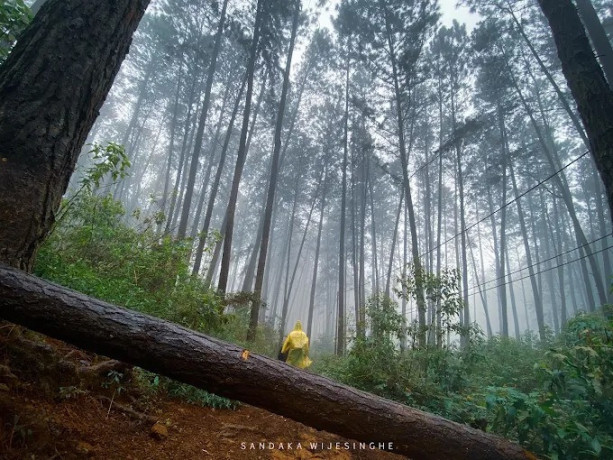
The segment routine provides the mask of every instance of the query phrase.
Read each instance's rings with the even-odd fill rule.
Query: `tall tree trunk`
[[[534,266],[532,256],[532,252],[530,248],[528,234],[523,209],[519,195],[517,184],[512,163],[509,163],[509,169],[515,198],[522,237],[532,291],[534,304],[537,320],[537,324],[541,340],[545,340],[546,334],[541,292],[538,288],[534,271]]]
[[[506,288],[504,283],[505,277],[505,263],[507,235],[506,222],[507,180],[507,137],[504,116],[502,107],[498,104],[498,119],[501,136],[502,180],[501,220],[500,233],[500,272],[499,277],[502,281],[499,287],[499,294],[501,301],[501,323],[502,328],[501,335],[508,338],[508,320],[507,303]]]
[[[172,161],[174,154],[174,144],[177,127],[177,121],[179,109],[180,93],[182,82],[183,73],[181,73],[177,83],[172,115],[171,122],[169,128],[169,140],[167,158],[167,164],[163,190],[161,200],[159,207],[160,212],[166,213],[168,195],[170,187],[172,167]],[[161,220],[157,230],[159,231],[161,224]],[[166,214],[165,218],[169,217]]]
[[[555,80],[552,74],[540,56],[538,52],[527,35],[521,23],[512,10],[509,10],[516,27],[522,37],[527,45],[531,53],[537,62],[543,74],[556,93],[560,102],[570,118],[573,125],[582,139],[586,146],[589,146],[589,139],[588,139],[585,131],[575,113],[572,109],[564,93]],[[528,63],[527,68],[531,67]]]
[[[215,41],[210,60],[205,87],[205,94],[195,139],[194,149],[192,154],[188,178],[180,221],[177,233],[179,239],[185,238],[187,230],[189,215],[193,193],[195,185],[196,174],[199,166],[199,159],[203,143],[204,131],[206,124],[210,105],[211,93],[216,67],[217,60],[221,46],[226,15],[228,0],[224,0],[220,17],[216,33]]]
[[[555,269],[553,261],[554,257],[554,251],[552,251],[550,238],[544,238],[545,251],[547,255],[546,274],[545,274],[550,294],[551,315],[554,328],[553,330],[555,335],[560,334],[560,324],[556,299],[555,298],[555,289],[553,277],[553,270]],[[549,212],[545,203],[543,189],[541,188],[539,195],[541,207],[541,212],[543,216],[542,225],[542,230],[545,235],[554,235],[554,229],[550,221]]]
[[[101,3],[72,0],[51,0],[49,5],[36,15],[0,69],[0,141],[2,160],[0,171],[0,251],[0,260],[25,270],[31,269],[38,247],[53,226],[55,215],[82,147],[130,44],[131,37],[148,3],[146,0],[117,0]]]
[[[246,146],[250,115],[254,76],[260,32],[260,24],[262,20],[262,4],[263,0],[258,0],[252,41],[246,75],[247,75],[247,91],[244,109],[242,128],[233,180],[227,209],[226,226],[224,234],[223,251],[221,266],[218,284],[218,290],[222,293],[226,293],[231,254],[235,212],[238,196],[238,191],[247,152]]]
[[[391,284],[392,274],[394,255],[396,243],[399,224],[401,214],[404,195],[401,192],[400,196],[398,208],[396,213],[396,217],[391,246],[390,255],[387,272],[386,280],[385,295],[390,298],[391,294]]]
[[[246,75],[242,81],[229,122],[225,136],[215,177],[209,194],[209,198],[205,214],[205,216],[196,251],[194,264],[191,275],[195,275],[199,272],[206,243],[208,238],[209,228],[212,217],[214,207],[217,196],[229,145],[236,117],[239,109],[242,96],[246,83]]]
[[[411,240],[412,262],[415,268],[416,282],[416,301],[417,305],[419,326],[418,339],[418,343],[420,347],[426,347],[426,305],[423,287],[423,271],[419,255],[419,247],[417,235],[417,228],[414,207],[411,194],[410,180],[408,173],[408,153],[406,147],[404,127],[405,120],[402,107],[399,77],[397,67],[395,46],[393,40],[393,36],[386,7],[384,5],[387,42],[392,70],[392,76],[394,88],[394,102],[395,106],[401,165],[403,176],[403,184],[411,234]]]
[[[458,141],[456,145],[456,154],[458,181],[459,203],[460,227],[461,239],[461,261],[463,300],[464,304],[463,311],[463,325],[466,331],[470,323],[470,317],[468,293],[468,271],[466,229],[464,187],[464,181],[462,167],[462,148]],[[467,346],[468,342],[467,332],[462,334],[461,339],[463,346]],[[453,117],[455,125],[455,109]]]
[[[510,255],[510,249],[507,245],[507,253],[505,258],[507,274],[507,280],[502,280],[500,281],[508,283],[509,292],[509,296],[511,301],[511,307],[514,324],[515,339],[519,340],[520,336],[520,332],[518,319],[517,304],[514,289],[514,285],[511,274]]]
[[[171,201],[165,228],[164,233],[165,235],[169,235],[174,227],[174,223],[177,215],[176,208],[179,194],[180,184],[185,174],[185,167],[186,163],[185,158],[190,130],[193,104],[196,93],[196,87],[198,83],[198,78],[194,75],[188,97],[188,108],[183,130],[183,139],[181,145],[180,155],[174,182],[173,190],[171,194]]]
[[[568,317],[565,287],[565,274],[563,260],[561,255],[563,252],[563,239],[560,233],[563,231],[563,227],[559,224],[561,223],[559,216],[557,201],[554,196],[553,205],[554,220],[557,224],[554,234],[554,242],[558,256],[556,258],[558,281],[559,285],[560,305],[560,317],[561,327],[564,327],[567,321]]]
[[[371,215],[372,253],[373,265],[372,269],[374,274],[373,293],[378,294],[380,290],[379,283],[378,256],[376,232],[376,225],[374,195],[373,185],[374,179],[373,175],[369,175],[369,189],[370,201]],[[365,310],[362,308],[362,322],[365,322]],[[370,163],[370,156],[367,161]]]
[[[219,114],[219,118],[216,127],[215,132],[210,142],[209,150],[210,150],[208,163],[206,171],[201,181],[201,192],[200,190],[197,209],[192,221],[191,226],[190,239],[195,240],[198,233],[199,226],[205,199],[208,196],[206,192],[209,184],[211,172],[216,159],[216,154],[227,105],[230,99],[230,91],[232,86],[229,81],[225,89],[223,97],[222,104]]]
[[[602,70],[595,58],[576,9],[570,0],[538,0],[552,30],[564,74],[575,100],[589,139],[593,156],[607,192],[611,217],[613,214],[613,93],[605,78]]]
[[[322,196],[320,204],[320,215],[319,219],[316,243],[312,280],[309,300],[309,304],[307,324],[307,336],[311,337],[315,300],[315,295],[317,283],[319,263],[320,252],[322,232],[323,228],[324,212],[326,204],[326,198],[328,187],[328,170],[326,164],[324,174]]]
[[[268,187],[268,191],[266,205],[264,213],[264,223],[260,245],[260,250],[255,281],[254,294],[254,299],[251,306],[250,319],[247,335],[247,341],[255,341],[261,298],[260,300],[265,271],[266,261],[268,250],[271,223],[279,170],[279,159],[281,148],[281,141],[287,96],[289,89],[291,65],[294,48],[299,22],[301,7],[301,1],[295,0],[295,9],[292,22],[292,26],[287,58],[283,79],[283,84],[276,121],[274,140],[274,146],[271,164],[271,173]]]
[[[349,54],[347,54],[346,62],[345,89],[345,103],[343,125],[344,132],[343,137],[342,185],[340,217],[339,260],[339,267],[338,274],[339,278],[338,289],[338,303],[337,332],[335,352],[338,356],[344,355],[345,351],[345,250],[346,200],[347,188],[348,139],[349,107],[349,73],[350,69],[349,60]]]
[[[479,294],[482,304],[486,320],[486,325],[487,335],[490,339],[493,335],[491,324],[487,299],[487,295],[482,288],[483,282],[480,282],[479,275],[477,269],[477,265],[474,254],[473,248],[471,244],[469,244],[469,248],[472,262],[475,279]],[[481,280],[485,280],[485,276],[481,276]],[[479,240],[480,252],[481,250],[481,243]],[[483,272],[483,265],[481,265],[482,274]]]
[[[596,55],[598,56],[602,69],[610,87],[613,88],[613,49],[610,42],[603,25],[599,18],[591,0],[575,0],[581,19],[590,38]]]
[[[560,169],[558,163],[551,150],[541,129],[535,119],[532,110],[526,100],[512,72],[509,72],[514,87],[519,98],[527,113],[552,172],[557,174],[552,178],[554,182],[559,189],[572,221],[575,233],[578,243],[586,254],[592,269],[592,274],[598,293],[601,304],[606,303],[606,296],[597,261],[590,248],[580,223],[576,214],[571,194],[564,175],[555,173]],[[593,297],[590,286],[589,278],[586,267],[583,271],[585,275],[586,286],[589,290],[587,295]],[[553,138],[551,138],[551,146],[555,148],[555,144]],[[594,308],[594,303],[590,298],[591,310]],[[584,260],[581,265],[586,265]]]

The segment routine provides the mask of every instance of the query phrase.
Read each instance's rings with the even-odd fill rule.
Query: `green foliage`
[[[417,324],[411,325],[408,329],[409,338],[415,343],[419,334],[423,332],[434,338],[440,347],[445,336],[453,333],[470,334],[460,323],[459,318],[464,304],[461,297],[459,288],[460,278],[459,270],[443,268],[439,276],[421,269],[416,269],[415,265],[409,264],[406,276],[399,278],[400,289],[396,290],[397,295],[408,300],[418,301],[418,289],[423,289],[425,300],[436,312],[436,317],[440,317],[440,325],[433,323],[426,325],[425,331],[421,331]]]
[[[16,41],[18,36],[29,23],[32,17],[29,9],[22,0],[3,0],[0,3],[0,64],[5,60]]]
[[[139,368],[135,368],[134,377],[138,385],[147,395],[162,396],[168,396],[186,401],[195,405],[220,409],[229,409],[233,410],[239,407],[239,402],[218,396],[201,389],[174,380]]]
[[[189,385],[170,380],[167,385],[168,393],[171,397],[179,398],[187,401],[192,404],[220,409],[236,409],[240,404],[236,401],[224,398]]]
[[[613,322],[600,314],[581,314],[570,320],[559,337],[541,341],[532,333],[527,333],[519,340],[497,337],[485,341],[478,329],[469,328],[467,344],[461,348],[431,346],[401,351],[397,337],[403,333],[404,327],[396,305],[384,296],[370,298],[366,306],[368,335],[355,339],[352,349],[345,357],[321,356],[314,365],[314,370],[355,387],[515,440],[542,458],[563,459],[613,458],[613,340]],[[429,300],[434,300],[439,293],[442,306],[446,299],[453,299],[446,314],[448,320],[446,331],[461,333],[455,313],[461,304],[455,301],[456,294],[446,287],[455,285],[453,274],[449,273],[448,284],[434,279],[427,280]],[[411,290],[410,281],[404,287],[406,292]]]
[[[245,347],[254,352],[276,358],[278,351],[278,334],[270,325],[264,324],[258,324],[255,342],[246,341],[247,331],[249,326],[251,307],[253,301],[258,301],[259,299],[253,292],[238,292],[227,294],[223,302],[226,308],[226,320],[221,328],[216,331],[216,336],[220,338],[237,344]],[[264,308],[267,306],[263,304],[260,308]]]
[[[92,192],[99,188],[104,178],[110,176],[113,181],[126,177],[131,164],[123,146],[110,141],[104,146],[97,143],[91,144],[91,148],[88,154],[92,156],[92,164],[86,171],[81,183],[82,188],[88,191]]]
[[[142,227],[137,230],[123,223],[124,211],[121,205],[109,196],[96,196],[86,187],[72,202],[71,207],[39,252],[35,271],[37,275],[101,299],[176,322],[192,329],[203,331],[211,331],[220,327],[225,320],[222,301],[216,293],[206,288],[200,279],[190,276],[187,260],[189,246],[187,242],[156,235],[152,227],[155,223],[146,218],[140,221]]]

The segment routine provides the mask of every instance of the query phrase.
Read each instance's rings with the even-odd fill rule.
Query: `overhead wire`
[[[581,260],[586,258],[592,255],[598,254],[613,248],[613,245],[611,245],[598,251],[593,252],[590,254],[586,254],[582,256],[572,260],[561,263],[555,266],[546,268],[535,273],[533,275],[536,275],[562,267]],[[468,292],[468,296],[475,295],[481,293],[481,294],[493,289],[495,289],[524,280],[530,277],[531,275],[527,275],[520,278],[514,280],[510,280],[500,284],[481,290],[475,290],[469,293]]]
[[[470,287],[470,289],[478,288],[490,283],[506,278],[508,276],[524,271],[552,260],[578,250],[582,249],[582,248],[598,242],[611,236],[609,233],[596,239],[583,244],[551,257],[536,262],[524,267],[515,270],[508,273],[503,276],[500,276],[496,278],[481,282]]]
[[[467,232],[503,209],[509,206],[548,181],[559,174],[591,152],[587,151],[582,154],[556,171],[523,192],[497,209],[491,212],[476,222],[468,226],[467,227],[438,245],[420,254],[419,259],[442,247],[456,238]]]

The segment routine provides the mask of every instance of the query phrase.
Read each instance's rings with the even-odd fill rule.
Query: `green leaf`
[[[602,447],[599,441],[595,436],[591,441],[591,446],[596,455],[599,455],[602,449]]]

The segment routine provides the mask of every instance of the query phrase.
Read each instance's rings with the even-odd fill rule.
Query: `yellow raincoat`
[[[309,346],[309,340],[305,332],[303,332],[301,322],[297,320],[295,327],[288,335],[283,344],[281,353],[286,354],[287,352],[287,357],[286,362],[299,368],[305,368],[311,365],[312,361],[308,358]]]

